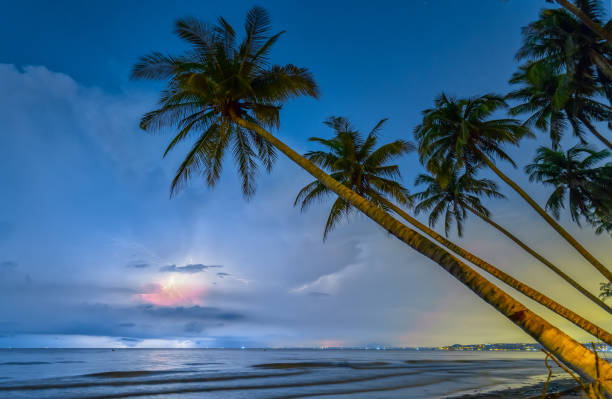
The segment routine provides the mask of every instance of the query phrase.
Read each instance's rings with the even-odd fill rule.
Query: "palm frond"
[[[179,167],[171,185],[172,196],[196,173],[203,175],[208,186],[213,187],[221,176],[224,155],[230,146],[242,183],[242,191],[247,198],[254,194],[258,165],[270,171],[276,158],[274,147],[255,131],[245,130],[235,119],[240,118],[263,128],[278,128],[280,124],[279,111],[286,100],[303,95],[317,96],[318,88],[310,72],[293,64],[268,66],[268,54],[283,32],[269,36],[270,19],[266,11],[260,7],[254,7],[247,14],[245,25],[245,36],[238,44],[237,31],[221,16],[216,24],[208,24],[190,17],[178,20],[175,25],[175,34],[190,46],[181,56],[171,56],[156,52],[141,58],[132,71],[132,79],[156,79],[167,80],[166,87],[161,94],[158,108],[146,113],[141,120],[141,128],[147,131],[156,131],[169,126],[177,130],[167,147],[165,154],[194,135],[199,135]]]
[[[339,197],[338,197],[331,207],[330,213],[326,222],[324,230],[323,240],[326,241],[328,234],[337,224],[343,217],[348,217],[352,209],[352,205],[348,202]]]

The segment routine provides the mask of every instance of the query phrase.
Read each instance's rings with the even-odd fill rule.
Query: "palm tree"
[[[398,165],[388,163],[413,150],[413,145],[402,140],[398,140],[376,147],[378,140],[378,133],[386,119],[379,121],[365,138],[351,124],[345,117],[331,117],[323,123],[335,131],[332,139],[313,137],[309,140],[325,146],[325,151],[311,151],[305,154],[306,158],[330,173],[335,179],[386,211],[392,211],[446,247],[525,295],[560,315],[603,341],[612,343],[612,335],[546,296],[436,233],[403,210],[402,206],[409,205],[412,201],[406,188],[398,181],[401,177]],[[303,212],[313,203],[335,194],[315,180],[301,189],[296,198],[294,206],[300,204]],[[342,216],[348,216],[355,208],[338,196],[333,204],[324,229],[324,238]],[[488,213],[479,203],[473,205]],[[612,312],[605,304],[595,297],[596,300],[602,303],[607,311]],[[490,190],[499,196],[495,190]]]
[[[591,121],[610,121],[611,108],[594,100],[602,93],[612,103],[612,63],[610,56],[612,49],[611,44],[592,31],[581,19],[564,9],[546,9],[541,11],[539,19],[523,28],[523,44],[517,53],[517,59],[526,59],[533,63],[544,63],[550,66],[546,70],[551,76],[560,76],[563,89],[558,92],[559,96],[555,101],[558,108],[566,108],[576,114],[576,118],[571,119],[574,131],[578,135],[582,125],[586,126],[595,136],[612,150],[612,143],[598,132]],[[578,0],[574,7],[592,22],[601,27],[604,10],[600,0]],[[560,103],[568,99],[574,99],[569,107],[561,107]],[[610,30],[612,26],[609,22],[604,29]]]
[[[142,129],[149,131],[175,125],[179,131],[165,150],[164,157],[179,143],[191,137],[193,131],[202,132],[181,164],[170,186],[173,194],[197,172],[202,173],[211,188],[215,185],[221,173],[225,154],[229,147],[232,152],[242,180],[242,191],[247,198],[255,192],[254,180],[260,163],[269,171],[277,157],[273,145],[252,130],[235,123],[234,116],[261,127],[271,128],[278,127],[280,103],[291,98],[303,95],[318,97],[318,89],[309,70],[290,65],[270,65],[268,59],[271,48],[284,32],[268,36],[270,22],[267,14],[263,9],[255,7],[248,13],[245,25],[245,39],[237,46],[235,30],[221,17],[217,26],[213,26],[188,18],[177,21],[175,33],[193,47],[192,52],[176,57],[155,53],[144,57],[134,66],[132,77],[136,79],[168,80],[168,86],[160,98],[159,108],[146,114],[142,119],[140,125]]]
[[[434,108],[423,111],[423,122],[415,128],[415,136],[418,142],[418,149],[421,160],[431,172],[443,161],[449,165],[454,163],[454,168],[464,168],[470,173],[484,164],[513,189],[556,231],[601,273],[612,282],[612,273],[536,203],[526,192],[496,166],[491,157],[495,157],[509,162],[512,166],[516,166],[509,155],[501,148],[505,144],[517,145],[522,138],[532,135],[528,129],[515,119],[490,119],[491,114],[508,107],[502,97],[494,95],[487,95],[475,98],[456,100],[442,94],[436,99]]]
[[[597,151],[586,145],[577,145],[564,152],[543,147],[539,148],[533,164],[526,166],[525,171],[530,175],[530,181],[535,181],[554,186],[555,189],[546,203],[546,208],[559,220],[561,209],[565,208],[565,203],[568,203],[572,220],[580,225],[580,220],[583,216],[589,223],[594,223],[593,216],[599,214],[609,215],[612,211],[612,195],[609,190],[612,185],[612,164],[596,167],[598,163],[607,158],[610,154],[608,150]]]
[[[247,14],[245,26],[246,36],[238,45],[234,29],[222,18],[216,26],[201,23],[193,18],[177,21],[176,34],[191,45],[191,51],[175,57],[154,53],[143,58],[134,68],[132,77],[167,81],[167,89],[162,93],[159,108],[146,115],[140,124],[147,131],[164,126],[173,126],[179,131],[168,149],[174,148],[173,144],[193,136],[189,133],[199,133],[178,172],[173,189],[177,188],[196,172],[205,174],[208,185],[214,185],[220,175],[224,150],[233,139],[233,153],[253,154],[246,163],[240,162],[240,156],[235,157],[239,166],[249,165],[248,173],[253,171],[251,160],[255,163],[260,160],[267,167],[272,165],[273,157],[268,149],[276,148],[322,183],[405,243],[437,263],[483,299],[538,341],[554,355],[589,381],[597,380],[599,375],[612,379],[612,366],[540,317],[481,276],[465,264],[417,233],[405,226],[376,206],[332,178],[315,165],[289,147],[265,128],[278,127],[280,106],[289,99],[303,95],[317,96],[317,87],[308,70],[291,65],[269,65],[267,57],[272,46],[279,38],[280,34],[269,36],[269,17],[263,8],[255,7]],[[240,171],[243,178],[243,193],[252,195],[251,175]],[[612,392],[612,383],[604,382],[605,390]],[[238,141],[232,137],[239,132],[244,133]],[[252,140],[247,142],[241,138],[250,136]],[[245,149],[251,143],[254,147],[250,151]]]
[[[598,22],[600,21],[595,21],[592,17],[583,11],[583,10],[567,0],[553,0],[555,1],[564,8],[573,14],[593,32],[597,34],[600,38],[604,39],[607,43],[612,43],[612,34],[609,29],[607,23],[604,27]],[[579,4],[595,4],[599,3],[598,1],[588,0],[577,0],[576,3]]]
[[[421,201],[415,205],[414,211],[418,214],[424,211],[429,211],[429,223],[431,227],[435,226],[440,217],[444,214],[444,230],[447,237],[454,222],[459,237],[463,237],[463,223],[467,215],[467,209],[485,217],[490,217],[490,212],[481,202],[481,197],[501,199],[505,197],[497,191],[497,185],[489,179],[476,179],[469,173],[460,174],[458,170],[454,170],[445,171],[443,175],[436,177],[426,174],[419,174],[415,181],[415,186],[425,185],[427,189],[412,196]]]
[[[378,139],[377,134],[387,120],[381,119],[368,134],[365,140],[346,118],[332,116],[323,123],[335,131],[335,136],[331,139],[312,137],[308,140],[324,145],[328,151],[312,151],[305,154],[306,158],[320,167],[328,170],[331,177],[385,211],[389,211],[389,202],[386,198],[392,198],[395,202],[404,206],[408,204],[410,196],[408,190],[398,181],[400,174],[398,165],[390,165],[386,163],[414,150],[414,145],[403,140],[397,140],[375,149]],[[301,202],[302,211],[306,210],[312,203],[333,192],[316,179],[301,189],[295,200],[294,206]],[[347,201],[338,197],[332,206],[324,230],[324,239],[342,217],[348,217],[355,208]]]
[[[513,115],[525,113],[531,114],[526,123],[542,130],[548,130],[553,144],[556,149],[568,122],[571,126],[575,135],[585,144],[583,126],[608,147],[612,148],[612,143],[594,128],[593,122],[609,121],[612,117],[612,108],[592,98],[602,93],[600,87],[596,85],[594,81],[587,82],[583,81],[580,86],[566,74],[557,74],[551,64],[544,62],[536,62],[522,66],[519,71],[512,76],[510,83],[523,85],[518,89],[513,91],[507,95],[507,99],[520,100],[524,102],[511,108],[509,112]]]
[[[605,299],[612,297],[612,283],[601,283],[600,288],[600,298]]]
[[[510,109],[510,115],[530,114],[525,124],[548,132],[554,148],[558,148],[560,140],[568,123],[572,126],[574,135],[578,137],[585,144],[583,125],[606,146],[612,149],[612,143],[596,130],[593,124],[595,122],[612,120],[612,108],[593,99],[601,91],[594,81],[590,81],[590,85],[583,81],[581,87],[576,87],[575,81],[570,79],[567,74],[558,74],[550,63],[540,61],[522,66],[510,79],[510,83],[520,85],[520,88],[509,93],[506,97],[513,100],[518,100],[522,102]]]
[[[427,174],[420,174],[415,181],[415,185],[424,185],[426,189],[411,196],[419,201],[414,208],[416,213],[429,212],[429,224],[433,228],[443,214],[446,236],[454,222],[455,223],[458,235],[462,236],[463,230],[462,225],[467,216],[468,212],[476,216],[497,229],[555,273],[588,298],[607,312],[612,314],[612,309],[555,265],[530,247],[492,219],[491,213],[481,202],[481,197],[492,198],[503,198],[502,194],[497,191],[497,186],[494,182],[487,179],[477,179],[469,173],[461,173],[455,169],[440,176],[434,176]]]
[[[583,81],[596,80],[608,94],[612,88],[612,63],[609,58],[612,47],[572,14],[563,9],[545,9],[540,12],[539,19],[523,28],[523,44],[516,55],[519,60],[544,61],[553,65],[557,72],[566,72],[572,81],[578,82],[579,87]],[[601,24],[601,19],[604,13],[600,0],[579,0],[577,4],[581,11],[597,24]]]

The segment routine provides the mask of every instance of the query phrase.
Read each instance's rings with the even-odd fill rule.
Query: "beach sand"
[[[484,393],[452,397],[452,399],[517,399],[521,398],[526,399],[542,399],[542,391],[544,387],[544,383],[539,383],[534,385],[519,388],[496,391]],[[547,391],[548,393],[545,399],[583,399],[581,390],[576,387],[576,382],[570,378],[551,381]]]

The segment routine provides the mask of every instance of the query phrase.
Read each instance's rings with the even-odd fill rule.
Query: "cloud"
[[[202,322],[197,321],[194,321],[187,323],[184,328],[184,332],[189,333],[200,333],[204,330],[205,326]]]
[[[142,311],[148,315],[160,318],[175,319],[187,319],[208,320],[236,321],[244,319],[245,315],[235,312],[226,312],[214,307],[193,306],[189,307],[160,307],[148,305],[142,307]]]
[[[172,275],[162,283],[150,285],[146,287],[146,292],[139,294],[138,298],[145,302],[160,306],[171,306],[202,305],[205,296],[207,292],[206,288],[197,282],[193,282],[186,278],[180,278]]]
[[[151,265],[147,263],[134,263],[132,264],[128,264],[127,267],[132,268],[140,269],[147,268]]]
[[[125,342],[138,342],[142,341],[141,339],[128,337],[122,337],[121,340]]]
[[[173,264],[171,265],[164,266],[159,269],[160,272],[167,272],[190,273],[195,273],[202,272],[210,268],[221,268],[221,265],[212,265],[194,264],[190,264],[183,266],[177,266]]]
[[[298,287],[291,290],[291,292],[299,294],[304,293],[310,294],[315,293],[330,292],[334,292],[341,288],[341,285],[343,281],[354,276],[362,273],[365,267],[361,264],[356,264],[352,265],[349,265],[339,271],[321,276],[314,281],[306,283]]]
[[[319,297],[317,298],[324,297],[329,297],[330,295],[330,294],[323,292],[318,292],[314,291],[316,292],[309,292],[308,295],[312,297]]]
[[[17,267],[18,265],[18,263],[13,261],[7,261],[9,260],[1,262],[0,263],[0,269],[12,269]]]
[[[217,275],[220,278],[222,278],[227,277],[232,275],[230,273],[222,272],[218,272]]]

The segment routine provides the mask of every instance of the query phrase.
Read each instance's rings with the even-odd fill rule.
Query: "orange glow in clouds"
[[[151,292],[138,294],[139,299],[149,303],[161,306],[185,306],[204,305],[204,297],[206,293],[206,289],[200,285],[197,285],[181,277],[172,275],[167,278],[163,281],[155,285]]]

